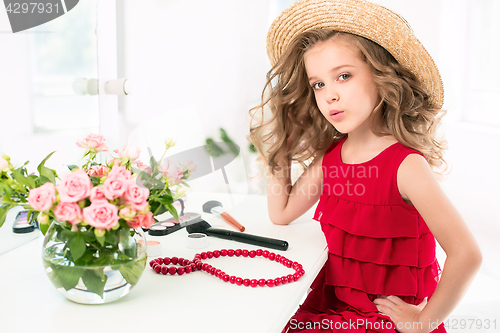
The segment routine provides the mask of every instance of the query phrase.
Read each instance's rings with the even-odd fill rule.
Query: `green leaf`
[[[96,241],[96,237],[94,233],[95,232],[89,231],[84,231],[86,232],[82,232],[81,234],[86,242],[91,243]]]
[[[106,239],[106,237],[104,236],[98,237],[96,236],[97,241],[98,241],[101,246],[104,246]]]
[[[113,245],[117,243],[117,238],[114,231],[112,230],[108,231],[107,231],[105,235],[106,242]]]
[[[50,221],[49,223],[45,224],[39,224],[40,231],[41,231],[43,235],[45,235],[51,223]]]
[[[214,157],[218,157],[224,154],[225,153],[223,149],[218,145],[217,144],[212,138],[207,138],[206,141],[205,149],[206,149],[210,156]]]
[[[67,166],[71,172],[72,171],[73,171],[79,168],[77,165],[67,165]]]
[[[125,280],[133,286],[138,282],[144,270],[146,261],[141,260],[137,260],[121,266],[119,270]]]
[[[38,165],[37,169],[40,175],[40,178],[44,177],[48,179],[48,181],[49,181],[55,184],[55,178],[56,174],[55,170],[45,167],[45,163],[55,152],[55,151],[51,153]],[[46,183],[46,181],[42,183],[42,184]]]
[[[83,238],[79,233],[77,236],[70,241],[70,250],[73,260],[73,261],[77,261],[85,252],[86,248],[86,246],[85,242]]]
[[[154,157],[155,156],[151,156],[150,161],[150,167],[153,169],[151,170],[155,170],[157,168],[158,164],[158,163]]]
[[[77,267],[71,266],[67,266],[51,265],[53,270],[52,274],[56,279],[52,279],[56,284],[56,282],[60,285],[66,290],[69,290],[73,288],[77,285],[79,280],[83,273],[83,269]]]
[[[4,205],[0,206],[0,228],[4,223],[9,210],[13,207],[12,206],[8,204],[2,204]]]
[[[107,281],[107,277],[104,273],[104,269],[88,269],[83,273],[82,279],[88,291],[92,292],[98,295],[103,298],[104,287]]]
[[[27,179],[27,177],[23,176],[21,172],[17,169],[13,170],[12,171],[12,175],[13,177],[18,183],[23,185],[29,187],[29,183]]]

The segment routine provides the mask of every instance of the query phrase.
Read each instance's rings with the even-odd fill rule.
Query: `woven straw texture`
[[[383,47],[392,54],[397,61],[411,71],[426,87],[431,95],[432,105],[439,109],[443,106],[444,90],[440,74],[433,60],[425,48],[415,36],[410,26],[402,17],[386,8],[363,0],[301,0],[292,5],[280,14],[271,25],[267,37],[267,53],[272,65],[276,63],[294,37],[305,31],[313,29],[328,29],[351,33],[370,39]]]

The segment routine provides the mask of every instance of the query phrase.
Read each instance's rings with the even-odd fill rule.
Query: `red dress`
[[[356,164],[344,164],[341,159],[341,149],[345,139],[331,145],[323,157],[323,191],[313,219],[320,222],[327,241],[329,252],[327,261],[311,286],[312,290],[295,314],[289,321],[283,332],[397,332],[397,328],[390,318],[379,313],[373,301],[379,295],[396,295],[408,303],[418,305],[426,297],[430,298],[438,284],[440,269],[435,253],[435,238],[416,209],[403,201],[397,186],[397,170],[404,159],[411,153],[422,154],[399,143],[395,143],[367,162]],[[446,332],[442,323],[434,332]]]

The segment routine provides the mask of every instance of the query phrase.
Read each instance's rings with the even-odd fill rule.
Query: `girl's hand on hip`
[[[373,301],[379,312],[380,313],[389,317],[395,323],[397,331],[401,333],[428,333],[430,330],[427,324],[429,323],[420,322],[419,317],[420,313],[427,303],[427,297],[417,306],[407,303],[400,298],[394,295],[386,296],[381,295]]]

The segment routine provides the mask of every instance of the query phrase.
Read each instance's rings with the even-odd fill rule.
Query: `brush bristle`
[[[205,233],[206,230],[212,226],[206,221],[204,220],[200,220],[202,221],[186,226],[188,233]]]

